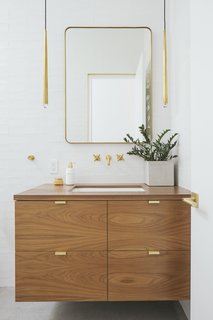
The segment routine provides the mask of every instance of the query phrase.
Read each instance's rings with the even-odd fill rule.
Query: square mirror
[[[149,130],[151,136],[152,126],[151,92],[152,90],[152,33],[149,27],[68,27],[65,31],[65,137],[67,142],[72,143],[123,143],[123,139],[127,133],[131,133],[134,137],[138,137],[138,128],[142,123],[146,125]]]

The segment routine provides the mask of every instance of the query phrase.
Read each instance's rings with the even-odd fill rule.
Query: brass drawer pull
[[[62,205],[66,204],[66,201],[55,201],[54,203],[57,205]]]
[[[66,256],[67,252],[57,251],[55,252],[55,256]]]
[[[159,204],[161,202],[159,201],[155,201],[157,200],[153,201],[148,201],[149,204]]]
[[[147,254],[152,255],[160,255],[160,251],[156,250],[151,250],[147,252],[149,253]]]

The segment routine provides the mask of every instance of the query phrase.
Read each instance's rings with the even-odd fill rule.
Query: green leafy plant
[[[130,155],[135,155],[141,157],[146,161],[165,161],[170,160],[177,157],[177,155],[173,155],[171,154],[171,150],[175,147],[177,143],[177,138],[175,141],[175,137],[177,137],[178,133],[174,133],[167,141],[164,141],[165,137],[166,134],[171,131],[170,129],[166,129],[161,132],[157,137],[156,140],[152,141],[149,137],[148,128],[147,130],[143,124],[139,127],[139,130],[143,137],[143,140],[138,139],[134,139],[130,134],[127,134],[124,140],[127,143],[133,143],[134,145],[130,151],[126,153]]]

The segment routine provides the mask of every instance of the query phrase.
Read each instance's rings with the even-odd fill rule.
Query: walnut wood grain
[[[83,186],[88,187],[99,187],[103,186],[116,187],[141,187],[146,190],[143,192],[124,192],[126,193],[118,192],[106,192],[102,193],[94,192],[84,192],[80,194],[72,193],[73,186],[55,186],[52,184],[45,184],[15,195],[14,198],[16,200],[74,200],[124,200],[122,199],[131,200],[156,200],[154,199],[169,200],[181,199],[184,197],[190,197],[191,195],[190,191],[185,189],[178,186],[170,187],[150,187],[144,184],[80,184],[76,185],[78,188]]]
[[[110,251],[108,261],[109,261],[108,272],[108,297],[109,301],[131,301],[154,300],[182,300],[189,299],[190,283],[190,256],[188,251],[162,251],[159,256],[149,256],[147,252],[143,251]]]
[[[190,191],[177,187],[149,187],[145,185],[139,185],[146,190],[141,193],[92,193],[72,194],[70,186],[56,187],[52,185],[43,185],[15,196],[16,204],[16,301],[107,301],[107,291],[109,300],[113,301],[146,300],[184,300],[189,298],[190,247],[190,206],[182,202],[182,197],[190,197]],[[160,256],[149,256],[145,250],[160,250]],[[64,251],[68,253],[63,256],[55,256],[54,251]],[[67,204],[59,205],[54,204],[56,200],[65,200]],[[149,204],[148,200],[159,200],[160,204]],[[135,185],[116,185],[120,186],[137,186]]]
[[[64,205],[57,205],[52,201],[16,201],[16,251],[52,251],[63,250],[67,251],[74,250],[106,250],[107,246],[107,205],[105,201],[72,201],[68,202]]]
[[[148,201],[109,201],[108,206],[108,244],[109,250],[153,250],[157,249],[164,250],[190,250],[190,207],[182,201],[162,201],[158,204],[149,204]]]
[[[20,252],[16,254],[16,301],[103,301],[107,300],[107,256],[106,252],[84,252],[82,251],[69,253],[65,256],[56,256],[52,253],[39,252],[35,253],[26,252],[22,253]]]

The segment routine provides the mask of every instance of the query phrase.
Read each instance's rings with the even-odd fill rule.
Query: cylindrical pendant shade
[[[43,101],[43,105],[46,107],[48,104],[48,55],[47,38],[47,30],[45,30],[44,37],[44,84]]]
[[[166,31],[164,31],[164,40],[163,57],[163,103],[165,107],[168,103],[168,85],[167,68],[167,38]]]

